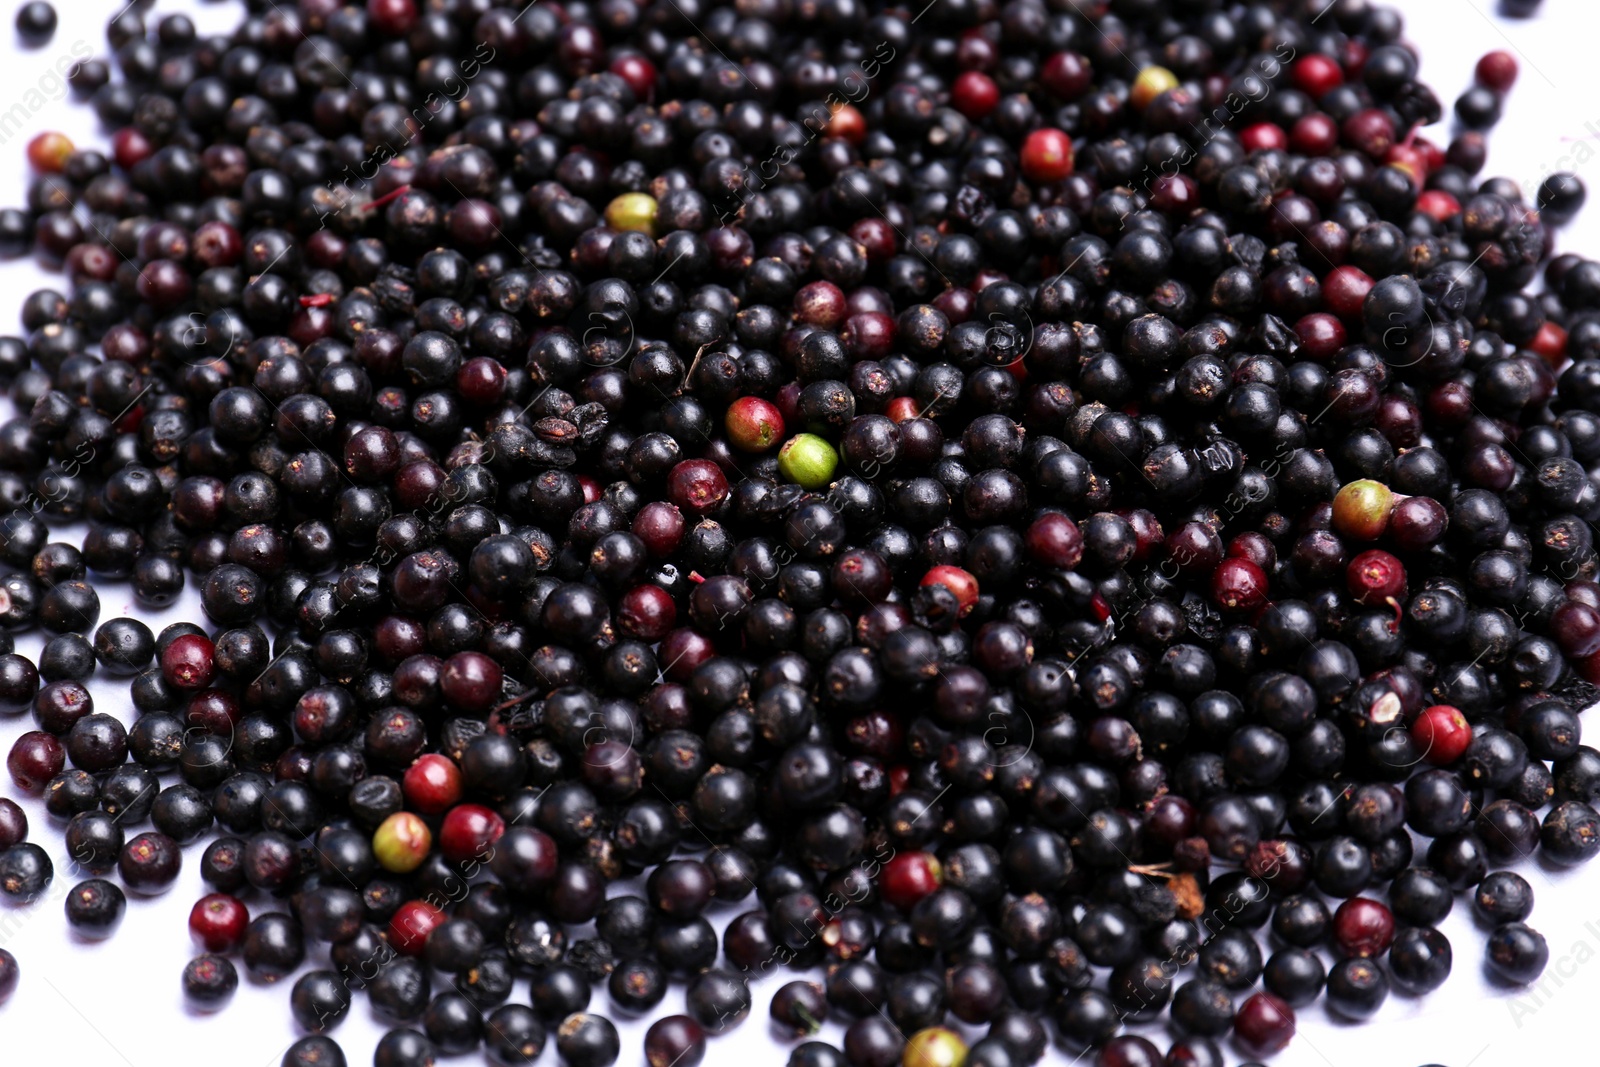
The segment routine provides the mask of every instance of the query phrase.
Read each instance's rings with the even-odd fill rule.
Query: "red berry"
[[[938,860],[930,853],[922,851],[898,852],[884,864],[878,879],[879,890],[884,900],[893,906],[907,911],[919,901],[939,888],[942,883],[942,869]]]
[[[640,508],[632,523],[632,532],[643,541],[648,552],[658,558],[670,556],[677,550],[684,531],[684,523],[681,511],[672,504],[662,501],[654,501]]]
[[[1385,155],[1384,162],[1401,170],[1409,177],[1415,186],[1421,187],[1425,181],[1428,173],[1427,156],[1423,149],[1413,142],[1409,144],[1403,143],[1392,146]]]
[[[1423,191],[1418,197],[1416,204],[1417,210],[1435,220],[1441,222],[1460,214],[1463,208],[1455,196],[1443,190],[1432,189]]]
[[[56,775],[62,771],[66,757],[65,748],[57,738],[45,731],[28,731],[19,736],[11,748],[7,761],[7,768],[18,788],[26,793],[38,793]]]
[[[880,312],[862,312],[849,316],[840,337],[852,362],[863,360],[878,360],[890,354],[893,349],[897,333],[894,319],[888,315]]]
[[[68,159],[74,151],[73,142],[64,134],[52,131],[39,134],[30,140],[26,149],[27,158],[34,169],[42,173],[60,173],[64,168]]]
[[[1083,538],[1077,525],[1065,514],[1058,512],[1047,512],[1038,518],[1029,526],[1024,538],[1026,549],[1032,558],[1045,566],[1062,569],[1073,569],[1081,559],[1083,550]]]
[[[1332,118],[1320,112],[1314,112],[1297,119],[1291,129],[1289,140],[1295,151],[1314,156],[1324,156],[1332,153],[1339,143],[1339,128]]]
[[[1283,129],[1274,123],[1262,122],[1245,127],[1240,133],[1240,144],[1248,152],[1264,150],[1286,150],[1289,146],[1289,138]]]
[[[669,471],[667,489],[673,503],[689,514],[703,516],[717,509],[729,495],[729,484],[719,465],[709,460],[697,459],[679,462]]]
[[[738,399],[729,405],[725,418],[725,429],[730,443],[742,450],[749,452],[763,452],[783,440],[785,429],[784,419],[775,404],[759,397],[747,396]]]
[[[202,690],[211,683],[214,675],[214,644],[209,638],[199,634],[185,634],[175,639],[168,645],[161,658],[161,669],[164,680],[170,685],[183,690]]]
[[[468,360],[458,369],[456,376],[456,388],[463,398],[474,404],[491,405],[499,402],[504,393],[507,380],[507,370],[498,360],[485,356],[479,356]]]
[[[1395,931],[1394,918],[1389,908],[1375,900],[1359,896],[1346,899],[1335,911],[1332,930],[1336,947],[1346,956],[1368,958],[1379,957],[1388,950],[1393,940]]]
[[[1372,548],[1357,555],[1348,565],[1346,575],[1348,588],[1352,596],[1362,605],[1373,606],[1385,604],[1403,596],[1406,586],[1406,571],[1400,560],[1388,552]]]
[[[676,605],[671,595],[654,583],[644,583],[629,590],[620,598],[616,618],[618,629],[627,635],[648,642],[659,641],[669,633],[675,624],[677,615]]]
[[[1600,651],[1600,611],[1588,604],[1569,599],[1552,613],[1549,630],[1551,636],[1570,659],[1582,659]]]
[[[431,753],[419,757],[404,773],[402,783],[406,803],[415,810],[427,814],[436,814],[446,811],[459,801],[462,794],[462,783],[459,769],[453,761],[441,754]]]
[[[914,398],[909,396],[899,396],[889,401],[885,408],[885,415],[898,424],[918,417],[918,405]]]
[[[231,737],[233,729],[242,717],[238,702],[232,694],[223,689],[212,687],[195,694],[189,701],[184,716],[186,725],[220,737]]]
[[[865,248],[869,262],[876,263],[884,262],[892,258],[898,247],[898,237],[892,225],[882,218],[862,218],[852,224],[849,231],[850,237]]]
[[[1276,546],[1264,535],[1255,531],[1246,531],[1235,536],[1228,544],[1226,550],[1226,558],[1242,558],[1253,564],[1264,572],[1270,572],[1276,563],[1277,555]]]
[[[475,860],[480,863],[488,862],[493,854],[493,847],[505,831],[505,820],[491,809],[478,804],[460,804],[451,809],[445,816],[440,828],[438,839],[441,852],[448,861],[459,865]]]
[[[444,923],[447,917],[441,909],[425,901],[413,900],[401,905],[391,918],[388,929],[389,943],[399,953],[410,956],[420,955],[431,932]]]
[[[1235,1034],[1251,1055],[1270,1055],[1281,1050],[1288,1045],[1295,1033],[1295,1013],[1287,1003],[1271,993],[1261,992],[1252,995],[1243,1003],[1234,1018]]]
[[[440,673],[440,688],[445,700],[455,709],[465,712],[487,712],[499,699],[504,673],[498,662],[481,652],[464,651],[453,654],[445,662]]]
[[[824,129],[824,137],[830,139],[842,139],[854,144],[860,143],[867,134],[866,119],[859,110],[850,104],[843,104],[836,109]]]
[[[243,241],[237,229],[225,222],[214,220],[203,223],[196,229],[192,243],[192,258],[199,264],[207,268],[231,266],[238,262],[244,252]],[[318,234],[330,234],[329,230],[320,230]]]
[[[640,103],[647,103],[653,96],[657,78],[657,70],[654,64],[645,56],[637,54],[628,54],[619,56],[611,62],[608,70],[626,82]]]
[[[1447,158],[1445,150],[1427,138],[1417,137],[1413,142],[1413,146],[1420,152],[1423,163],[1428,173],[1432,173],[1447,162]]]
[[[373,27],[383,34],[398,36],[408,33],[416,22],[417,12],[414,0],[367,0],[367,12]]]
[[[147,137],[134,127],[124,127],[116,132],[112,139],[113,157],[119,167],[129,170],[153,154],[155,147]]]
[[[1344,73],[1347,79],[1359,76],[1363,71],[1369,52],[1367,45],[1356,37],[1350,37],[1345,40],[1340,59]]]
[[[1449,705],[1434,705],[1424,710],[1411,725],[1409,733],[1414,743],[1423,751],[1424,757],[1428,762],[1440,766],[1446,766],[1456,761],[1471,743],[1474,729],[1458,709]]]
[[[1198,183],[1188,175],[1163,175],[1155,178],[1151,185],[1151,205],[1158,213],[1185,216],[1199,205],[1200,192]]]
[[[1547,320],[1540,326],[1527,346],[1530,350],[1538,355],[1553,368],[1559,368],[1565,360],[1568,335],[1566,330],[1556,323]]]
[[[1119,1034],[1106,1042],[1099,1050],[1094,1061],[1094,1067],[1164,1067],[1169,1061],[1149,1038],[1131,1034]],[[914,1047],[908,1044],[906,1056],[904,1062],[908,1067],[923,1067],[931,1061],[927,1056],[914,1061],[911,1056]],[[945,1033],[954,1034],[949,1031],[925,1030],[918,1034],[936,1035],[933,1040],[940,1040]],[[926,1048],[940,1055],[947,1044],[930,1044]],[[942,1060],[932,1060],[931,1063],[945,1064],[963,1062],[952,1056]]]
[[[976,70],[968,70],[956,78],[951,90],[951,105],[970,120],[977,121],[987,117],[998,105],[1000,97],[998,86],[988,75]]]
[[[1236,557],[1222,560],[1212,575],[1212,596],[1215,603],[1225,610],[1248,612],[1260,607],[1266,603],[1269,590],[1268,579],[1263,569],[1247,559]]]
[[[979,585],[977,579],[967,571],[961,568],[949,565],[939,565],[929,569],[919,584],[923,586],[938,584],[943,585],[956,595],[959,606],[959,612],[963,617],[976,605],[979,595]]]
[[[793,309],[799,322],[834,331],[842,324],[848,313],[847,300],[842,288],[824,279],[806,284],[798,291],[793,300]]]
[[[1345,265],[1329,271],[1323,282],[1322,291],[1324,302],[1331,312],[1345,320],[1355,319],[1359,317],[1366,297],[1375,284],[1375,280],[1357,267]]]
[[[233,896],[222,893],[213,893],[202,898],[193,905],[189,919],[189,928],[192,934],[209,953],[225,953],[237,948],[243,941],[249,920],[248,908]]]
[[[1485,87],[1500,93],[1508,91],[1516,81],[1519,71],[1518,63],[1514,56],[1503,50],[1495,50],[1487,53],[1478,60],[1475,69],[1476,80]]]
[[[1295,86],[1314,100],[1318,100],[1328,92],[1344,83],[1344,73],[1337,59],[1313,52],[1298,59],[1290,70]]]
[[[1153,512],[1144,508],[1135,508],[1118,513],[1132,526],[1135,536],[1134,562],[1143,562],[1150,559],[1151,555],[1164,545],[1166,536],[1159,520]]]
[[[1346,119],[1341,126],[1342,137],[1349,146],[1365,153],[1375,160],[1382,160],[1395,141],[1395,128],[1392,119],[1381,110],[1370,108],[1358,112]]]
[[[1391,516],[1387,533],[1395,545],[1403,550],[1414,551],[1429,547],[1442,537],[1448,523],[1448,513],[1441,504],[1429,497],[1414,496],[1406,499],[1396,505]]]
[[[1347,333],[1339,319],[1333,315],[1319,312],[1307,315],[1297,321],[1294,328],[1306,357],[1320,362],[1332,359],[1345,344]]]
[[[1093,70],[1089,59],[1074,52],[1059,52],[1050,56],[1045,62],[1039,74],[1040,81],[1048,91],[1068,102],[1078,99],[1090,88],[1093,78]]]
[[[715,656],[716,647],[709,638],[690,628],[679,628],[670,632],[662,640],[656,657],[669,681],[686,683],[696,668]]]
[[[1020,157],[1021,167],[1026,177],[1037,182],[1055,182],[1071,176],[1074,166],[1074,148],[1070,137],[1063,131],[1053,128],[1040,128],[1029,133],[1022,146]]]

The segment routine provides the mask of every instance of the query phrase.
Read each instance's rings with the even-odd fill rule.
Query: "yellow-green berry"
[[[408,873],[420,866],[427,856],[432,844],[431,832],[425,822],[413,812],[403,811],[388,816],[374,833],[372,843],[375,857],[385,870],[401,874]]]
[[[605,221],[610,228],[617,231],[637,231],[653,237],[658,209],[657,200],[645,193],[632,192],[618,195],[606,206]]]
[[[781,447],[778,456],[779,471],[786,478],[810,490],[822,489],[831,482],[838,463],[838,455],[832,445],[822,437],[808,433],[801,433],[792,438]]]

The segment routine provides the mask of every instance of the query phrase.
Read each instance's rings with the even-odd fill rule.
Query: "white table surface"
[[[23,799],[38,842],[51,853],[58,875],[44,898],[29,908],[0,906],[0,945],[19,957],[21,986],[0,1011],[0,1065],[52,1063],[106,1067],[276,1067],[284,1049],[298,1036],[287,1009],[288,982],[262,987],[245,979],[230,1009],[211,1017],[186,1013],[178,984],[183,965],[196,951],[186,930],[187,911],[204,890],[198,868],[200,846],[189,848],[177,887],[155,900],[132,898],[121,932],[107,943],[79,943],[68,933],[61,900],[74,881],[55,822],[36,800]],[[1512,1064],[1591,1063],[1600,984],[1600,869],[1562,873],[1529,865],[1520,869],[1536,888],[1537,904],[1530,922],[1548,937],[1552,960],[1540,989],[1508,992],[1481,977],[1484,936],[1462,900],[1442,927],[1455,949],[1455,975],[1440,991],[1419,1000],[1393,994],[1373,1022],[1358,1027],[1334,1021],[1319,1004],[1300,1011],[1298,1038],[1272,1062],[1280,1067],[1499,1067]],[[1491,0],[1398,0],[1407,17],[1407,39],[1423,42],[1422,72],[1449,110],[1455,96],[1470,83],[1472,65],[1489,48],[1509,48],[1523,68],[1493,141],[1486,174],[1506,174],[1531,191],[1551,170],[1572,169],[1592,186],[1600,181],[1600,106],[1594,93],[1597,17],[1586,0],[1547,0],[1539,17],[1519,22],[1498,18]],[[74,106],[49,77],[58,59],[70,64],[77,41],[104,55],[104,22],[122,5],[111,0],[56,0],[62,23],[50,45],[20,50],[10,31],[16,0],[0,6],[0,44],[4,71],[0,115],[20,102],[31,115],[22,130],[0,141],[0,205],[21,203],[25,183],[24,144],[37,132],[58,128],[80,143],[105,143],[88,106]],[[793,973],[758,982],[751,1020],[709,1044],[707,1067],[782,1064],[789,1053],[767,1028],[767,1005],[774,990]],[[0,332],[21,332],[17,309],[25,293],[44,285],[65,288],[62,279],[21,262],[0,263]],[[135,609],[127,583],[99,583],[103,619],[125,614],[142,618],[157,631],[171,621],[199,619],[198,597],[188,591],[177,607],[155,616]],[[381,1028],[361,996],[335,1034],[352,1064],[368,1065]],[[161,0],[157,11],[188,10],[203,32],[223,32],[235,24],[241,4]],[[1592,209],[1561,235],[1560,248],[1600,252],[1600,214]],[[134,721],[125,683],[106,679],[93,687],[97,708]],[[623,1067],[641,1064],[644,1023],[620,1021]],[[33,723],[25,715],[0,721],[0,752]],[[659,1014],[682,1010],[682,985],[672,989]],[[18,650],[34,658],[42,642],[34,635],[18,641]],[[1045,1063],[1068,1064],[1074,1057],[1052,1048]],[[712,918],[719,924],[749,904],[725,907]],[[821,1037],[838,1041],[841,1028],[830,1022]],[[608,1012],[608,999],[602,988],[591,1006]],[[257,894],[248,900],[253,914],[268,909]],[[538,1062],[556,1063],[553,1040]],[[519,980],[513,998],[526,1002],[527,984]],[[1448,135],[1438,127],[1427,132],[1442,144]],[[1145,1029],[1165,1049],[1169,1036]],[[446,1062],[482,1062],[471,1054]],[[16,794],[6,777],[0,795]]]

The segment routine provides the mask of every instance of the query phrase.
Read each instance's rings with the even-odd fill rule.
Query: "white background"
[[[121,933],[104,944],[79,943],[67,932],[61,898],[73,882],[59,832],[39,803],[24,799],[37,841],[53,855],[58,875],[44,899],[27,908],[0,906],[0,944],[21,960],[22,986],[0,1010],[0,1065],[41,1062],[139,1067],[197,1067],[202,1064],[274,1067],[296,1034],[287,1009],[288,982],[265,988],[245,980],[230,1010],[210,1017],[186,1014],[179,988],[180,970],[194,952],[186,928],[187,912],[203,890],[198,871],[199,846],[189,849],[178,886],[156,901],[132,899]],[[1485,1067],[1515,1063],[1592,1062],[1594,1004],[1600,1003],[1600,871],[1562,872],[1523,867],[1538,896],[1532,924],[1550,940],[1552,962],[1541,991],[1495,989],[1481,977],[1483,936],[1461,901],[1443,927],[1455,950],[1455,974],[1442,990],[1420,1000],[1393,995],[1373,1023],[1356,1027],[1331,1020],[1318,1004],[1302,1011],[1298,1039],[1272,1062],[1283,1067]],[[1489,0],[1400,0],[1410,40],[1422,43],[1422,74],[1447,106],[1468,83],[1475,59],[1490,48],[1510,48],[1523,68],[1493,141],[1487,174],[1506,174],[1530,190],[1551,170],[1575,169],[1592,187],[1600,178],[1590,162],[1600,150],[1600,106],[1595,97],[1597,18],[1587,0],[1547,0],[1540,17],[1522,22],[1497,18]],[[106,0],[57,0],[63,22],[51,44],[26,52],[10,36],[16,0],[7,0],[0,15],[0,46],[4,51],[0,112],[25,99],[31,110],[41,97],[25,95],[80,40],[103,55],[105,19],[121,5]],[[91,110],[57,98],[40,107],[23,130],[0,145],[0,205],[23,202],[25,140],[42,130],[61,129],[80,143],[104,143]],[[752,1020],[711,1044],[705,1062],[712,1067],[783,1063],[788,1050],[768,1032],[767,1003],[784,975],[757,985]],[[27,291],[43,285],[64,288],[63,280],[23,262],[0,265],[0,332],[21,332],[16,310]],[[158,618],[135,610],[127,583],[101,583],[102,619],[137,614],[155,629],[181,619],[199,620],[198,601],[192,594]],[[352,1064],[368,1064],[380,1029],[361,997],[336,1033]],[[239,18],[240,5],[161,0],[159,11],[188,10],[204,32],[226,32]],[[1563,249],[1600,251],[1600,215],[1591,210],[1561,236]],[[93,687],[97,707],[133,722],[125,683],[106,679]],[[622,1065],[641,1064],[642,1023],[623,1025]],[[26,715],[0,723],[0,753],[33,724]],[[682,987],[675,987],[659,1013],[682,1010]],[[19,652],[35,657],[41,642],[33,636],[19,642]],[[1073,1056],[1052,1048],[1045,1062],[1067,1064]],[[599,990],[592,1007],[610,1013],[605,992]],[[258,895],[249,899],[252,914],[269,909]],[[527,983],[519,981],[513,998],[526,1002]],[[747,903],[713,916],[719,925]],[[539,1063],[556,1063],[552,1041]],[[837,1041],[840,1029],[832,1023],[823,1036]],[[8,778],[0,781],[0,794],[15,792]],[[1437,127],[1428,133],[1442,144],[1447,135]],[[480,1062],[476,1054],[452,1062]],[[1167,1036],[1151,1034],[1165,1049]]]

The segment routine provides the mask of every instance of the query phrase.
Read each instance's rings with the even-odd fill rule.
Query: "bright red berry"
[[[1281,127],[1274,123],[1262,122],[1245,127],[1240,133],[1240,145],[1248,152],[1264,150],[1286,150],[1289,146],[1289,137]]]
[[[442,754],[431,753],[420,756],[403,774],[402,786],[406,802],[414,810],[427,814],[436,814],[448,810],[461,799],[462,783],[459,769],[454,762]]]
[[[1024,141],[1020,157],[1021,167],[1025,175],[1031,180],[1039,182],[1055,182],[1070,176],[1074,168],[1074,148],[1070,137],[1063,131],[1053,128],[1041,128],[1031,132]]]
[[[1337,59],[1324,55],[1311,52],[1297,60],[1291,69],[1291,75],[1296,87],[1316,101],[1328,92],[1344,83],[1344,73]]]
[[[1348,590],[1359,603],[1369,606],[1383,605],[1404,595],[1406,584],[1406,571],[1401,561],[1390,553],[1379,549],[1372,549],[1360,553],[1348,565],[1346,574]]]
[[[1462,207],[1458,199],[1452,194],[1443,190],[1424,190],[1418,197],[1416,204],[1417,210],[1439,222],[1443,222],[1461,213]]]
[[[1568,333],[1563,327],[1552,321],[1547,320],[1537,330],[1534,337],[1527,345],[1528,349],[1538,355],[1554,369],[1559,367],[1565,362]]]
[[[653,96],[657,78],[656,66],[645,56],[637,54],[625,54],[618,57],[611,62],[609,70],[627,83],[637,99],[642,103],[650,100]]]
[[[470,861],[487,862],[493,853],[493,847],[505,831],[505,820],[491,809],[478,804],[460,804],[450,810],[445,816],[440,828],[438,839],[441,852],[448,861],[459,865]]]
[[[210,953],[226,953],[236,948],[243,942],[249,921],[248,909],[240,900],[228,894],[214,893],[197,900],[191,911],[188,923],[192,935]]]
[[[1387,951],[1393,941],[1395,930],[1394,918],[1389,908],[1375,900],[1359,896],[1347,899],[1337,908],[1333,920],[1333,935],[1336,946],[1344,955],[1365,958],[1378,957]]]
[[[939,888],[942,883],[943,872],[938,860],[930,853],[922,851],[899,852],[885,863],[879,875],[878,882],[880,893],[885,901],[897,908],[908,910],[919,901]]]
[[[738,398],[729,406],[725,418],[725,429],[730,443],[743,451],[752,452],[766,451],[784,439],[785,423],[780,410],[769,401],[754,395]]]
[[[969,572],[961,568],[949,565],[939,565],[929,569],[920,582],[920,586],[943,585],[956,595],[959,606],[960,614],[964,616],[976,605],[979,595],[979,585],[977,579]]]
[[[1346,264],[1329,271],[1323,282],[1322,292],[1324,302],[1330,311],[1342,319],[1349,320],[1359,318],[1366,297],[1375,284],[1374,279],[1358,268]]]
[[[1459,709],[1449,705],[1434,705],[1424,710],[1411,725],[1410,734],[1413,741],[1423,752],[1423,758],[1434,765],[1445,766],[1455,762],[1470,745],[1473,735],[1473,728]]]
[[[1269,590],[1268,578],[1262,569],[1248,559],[1234,557],[1222,561],[1212,574],[1212,596],[1215,603],[1225,610],[1247,612],[1265,605]]]
[[[898,423],[919,417],[917,401],[911,396],[899,396],[889,401],[885,408],[885,414],[892,421]]]
[[[446,920],[446,915],[440,908],[421,900],[412,900],[401,905],[391,918],[388,929],[389,942],[396,951],[404,955],[415,956],[420,955],[431,932]]]
[[[951,90],[951,105],[970,120],[977,121],[987,117],[998,105],[1000,98],[999,88],[992,78],[980,71],[968,70],[956,78]]]

